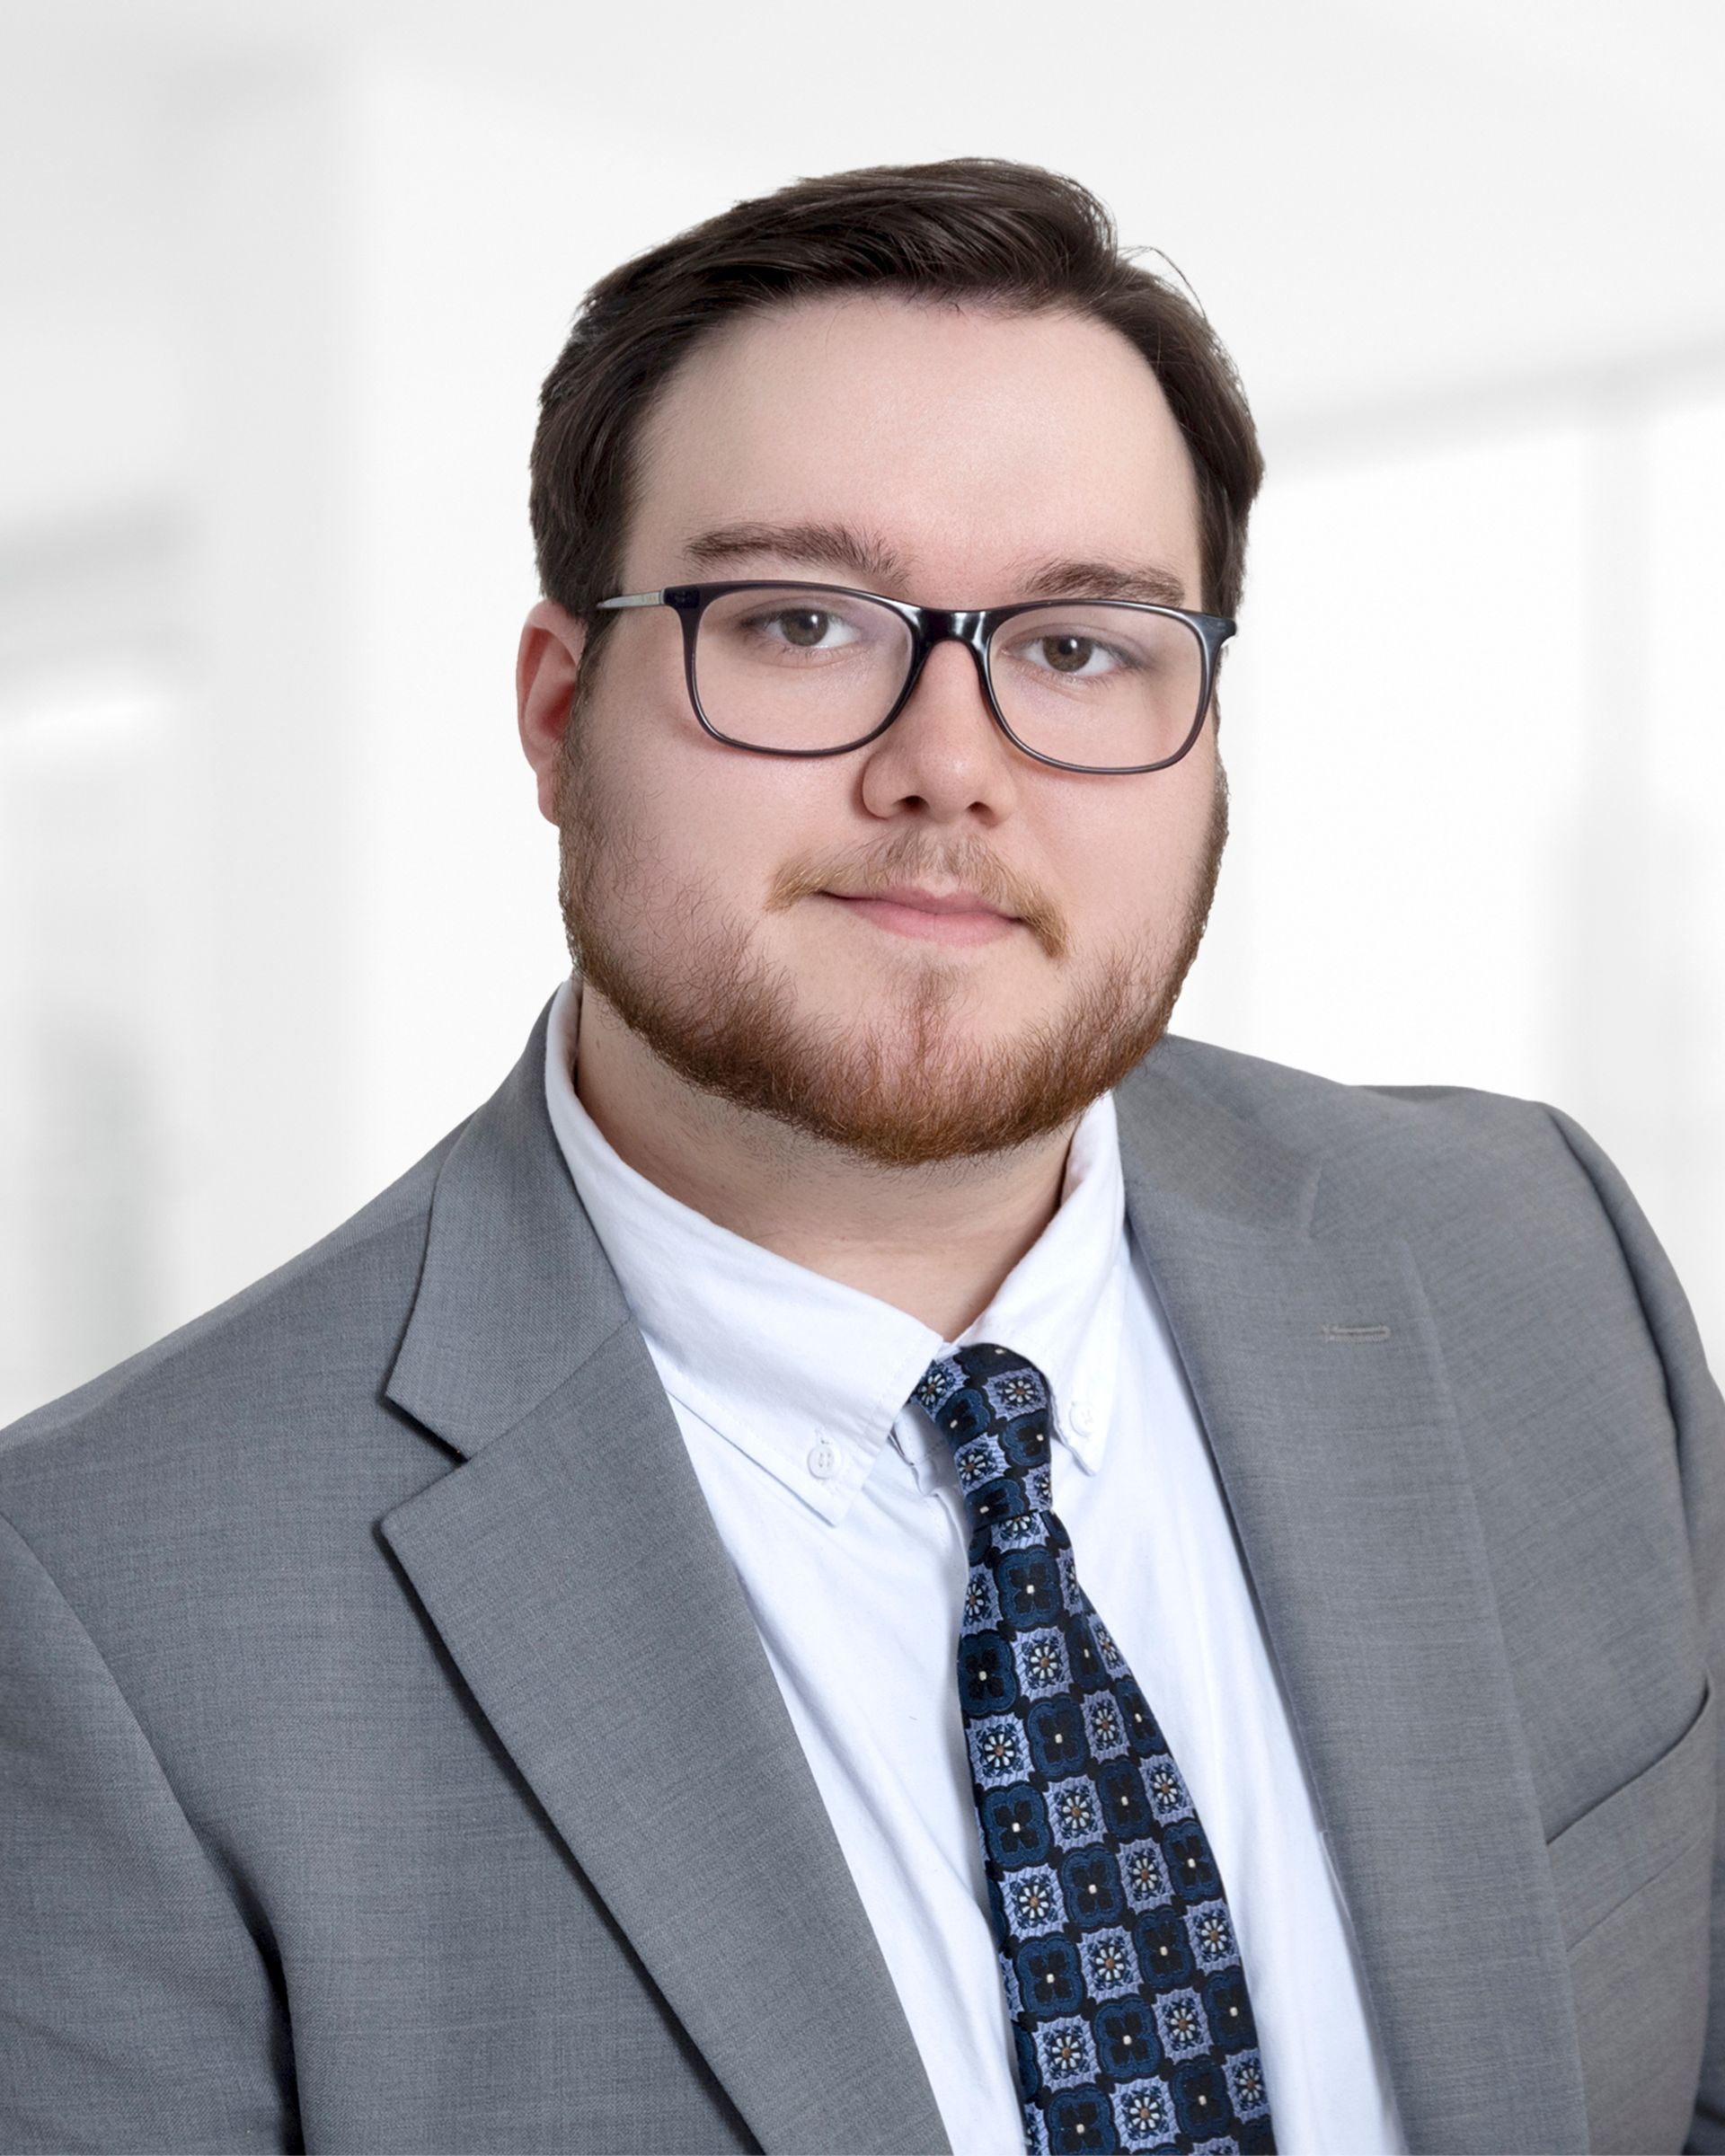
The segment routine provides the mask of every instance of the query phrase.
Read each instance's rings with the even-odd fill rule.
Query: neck
[[[972,1324],[1042,1232],[1058,1206],[1072,1127],[1007,1153],[908,1169],[883,1166],[693,1088],[666,1066],[589,986],[581,996],[575,1074],[578,1098],[613,1149],[634,1170],[677,1200],[741,1237],[909,1313],[949,1340]]]

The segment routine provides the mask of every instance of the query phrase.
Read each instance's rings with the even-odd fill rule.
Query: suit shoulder
[[[1169,1076],[1205,1092],[1243,1117],[1265,1123],[1293,1142],[1310,1144],[1381,1129],[1405,1136],[1549,1119],[1549,1110],[1540,1101],[1464,1085],[1435,1083],[1415,1085],[1351,1082],[1187,1037],[1169,1035],[1154,1056]]]
[[[1322,1209],[1364,1225],[1358,1215],[1380,1213],[1385,1230],[1402,1231],[1432,1212],[1483,1205],[1496,1211],[1533,1183],[1549,1187],[1555,1181],[1580,1194],[1588,1181],[1553,1111],[1541,1101],[1464,1085],[1354,1083],[1183,1037],[1169,1036],[1155,1053],[1165,1075],[1292,1147],[1323,1158]]]
[[[0,1430],[0,1508],[42,1477],[70,1469],[79,1479],[106,1459],[123,1480],[146,1469],[159,1446],[182,1446],[191,1433],[217,1425],[231,1430],[261,1411],[299,1411],[380,1386],[408,1314],[424,1252],[433,1189],[445,1155],[464,1126],[458,1126],[401,1177],[326,1235],[244,1289],[98,1376]]]

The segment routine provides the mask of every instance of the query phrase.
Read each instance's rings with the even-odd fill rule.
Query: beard
[[[885,1168],[911,1168],[1006,1153],[1069,1125],[1146,1056],[1162,1038],[1208,923],[1228,830],[1227,784],[1220,764],[1193,889],[1162,942],[1122,944],[1093,962],[1058,1004],[1003,1040],[981,1041],[966,1023],[979,994],[966,968],[912,944],[874,995],[840,1022],[802,1009],[792,976],[760,953],[748,921],[725,910],[698,876],[688,879],[654,927],[630,916],[628,896],[649,872],[621,801],[610,799],[572,747],[573,727],[559,767],[560,898],[571,959],[582,980],[674,1074],[701,1091]],[[916,834],[871,849],[791,863],[775,880],[765,911],[783,911],[815,891],[863,891],[890,884],[956,883],[1019,917],[1053,963],[1067,957],[1068,941],[1057,908],[1009,875],[978,840],[947,844]]]

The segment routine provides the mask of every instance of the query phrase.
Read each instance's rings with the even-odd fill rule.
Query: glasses
[[[682,622],[686,685],[697,720],[710,735],[730,746],[766,755],[805,757],[841,755],[877,738],[903,711],[933,644],[951,639],[971,650],[989,711],[1006,737],[1029,756],[1059,768],[1116,776],[1154,772],[1181,760],[1196,742],[1208,712],[1223,648],[1236,630],[1232,619],[1149,604],[1106,599],[1031,601],[984,609],[938,610],[850,588],[809,582],[749,580],[692,584],[599,601],[599,612],[668,605]]]

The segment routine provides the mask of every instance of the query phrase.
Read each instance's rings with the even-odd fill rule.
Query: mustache
[[[805,897],[828,890],[856,897],[895,886],[957,887],[979,896],[988,906],[1022,921],[1051,959],[1066,957],[1070,941],[1060,909],[1035,885],[1011,870],[978,840],[943,844],[918,835],[838,853],[805,855],[792,860],[775,875],[765,904],[768,913],[785,910]]]

